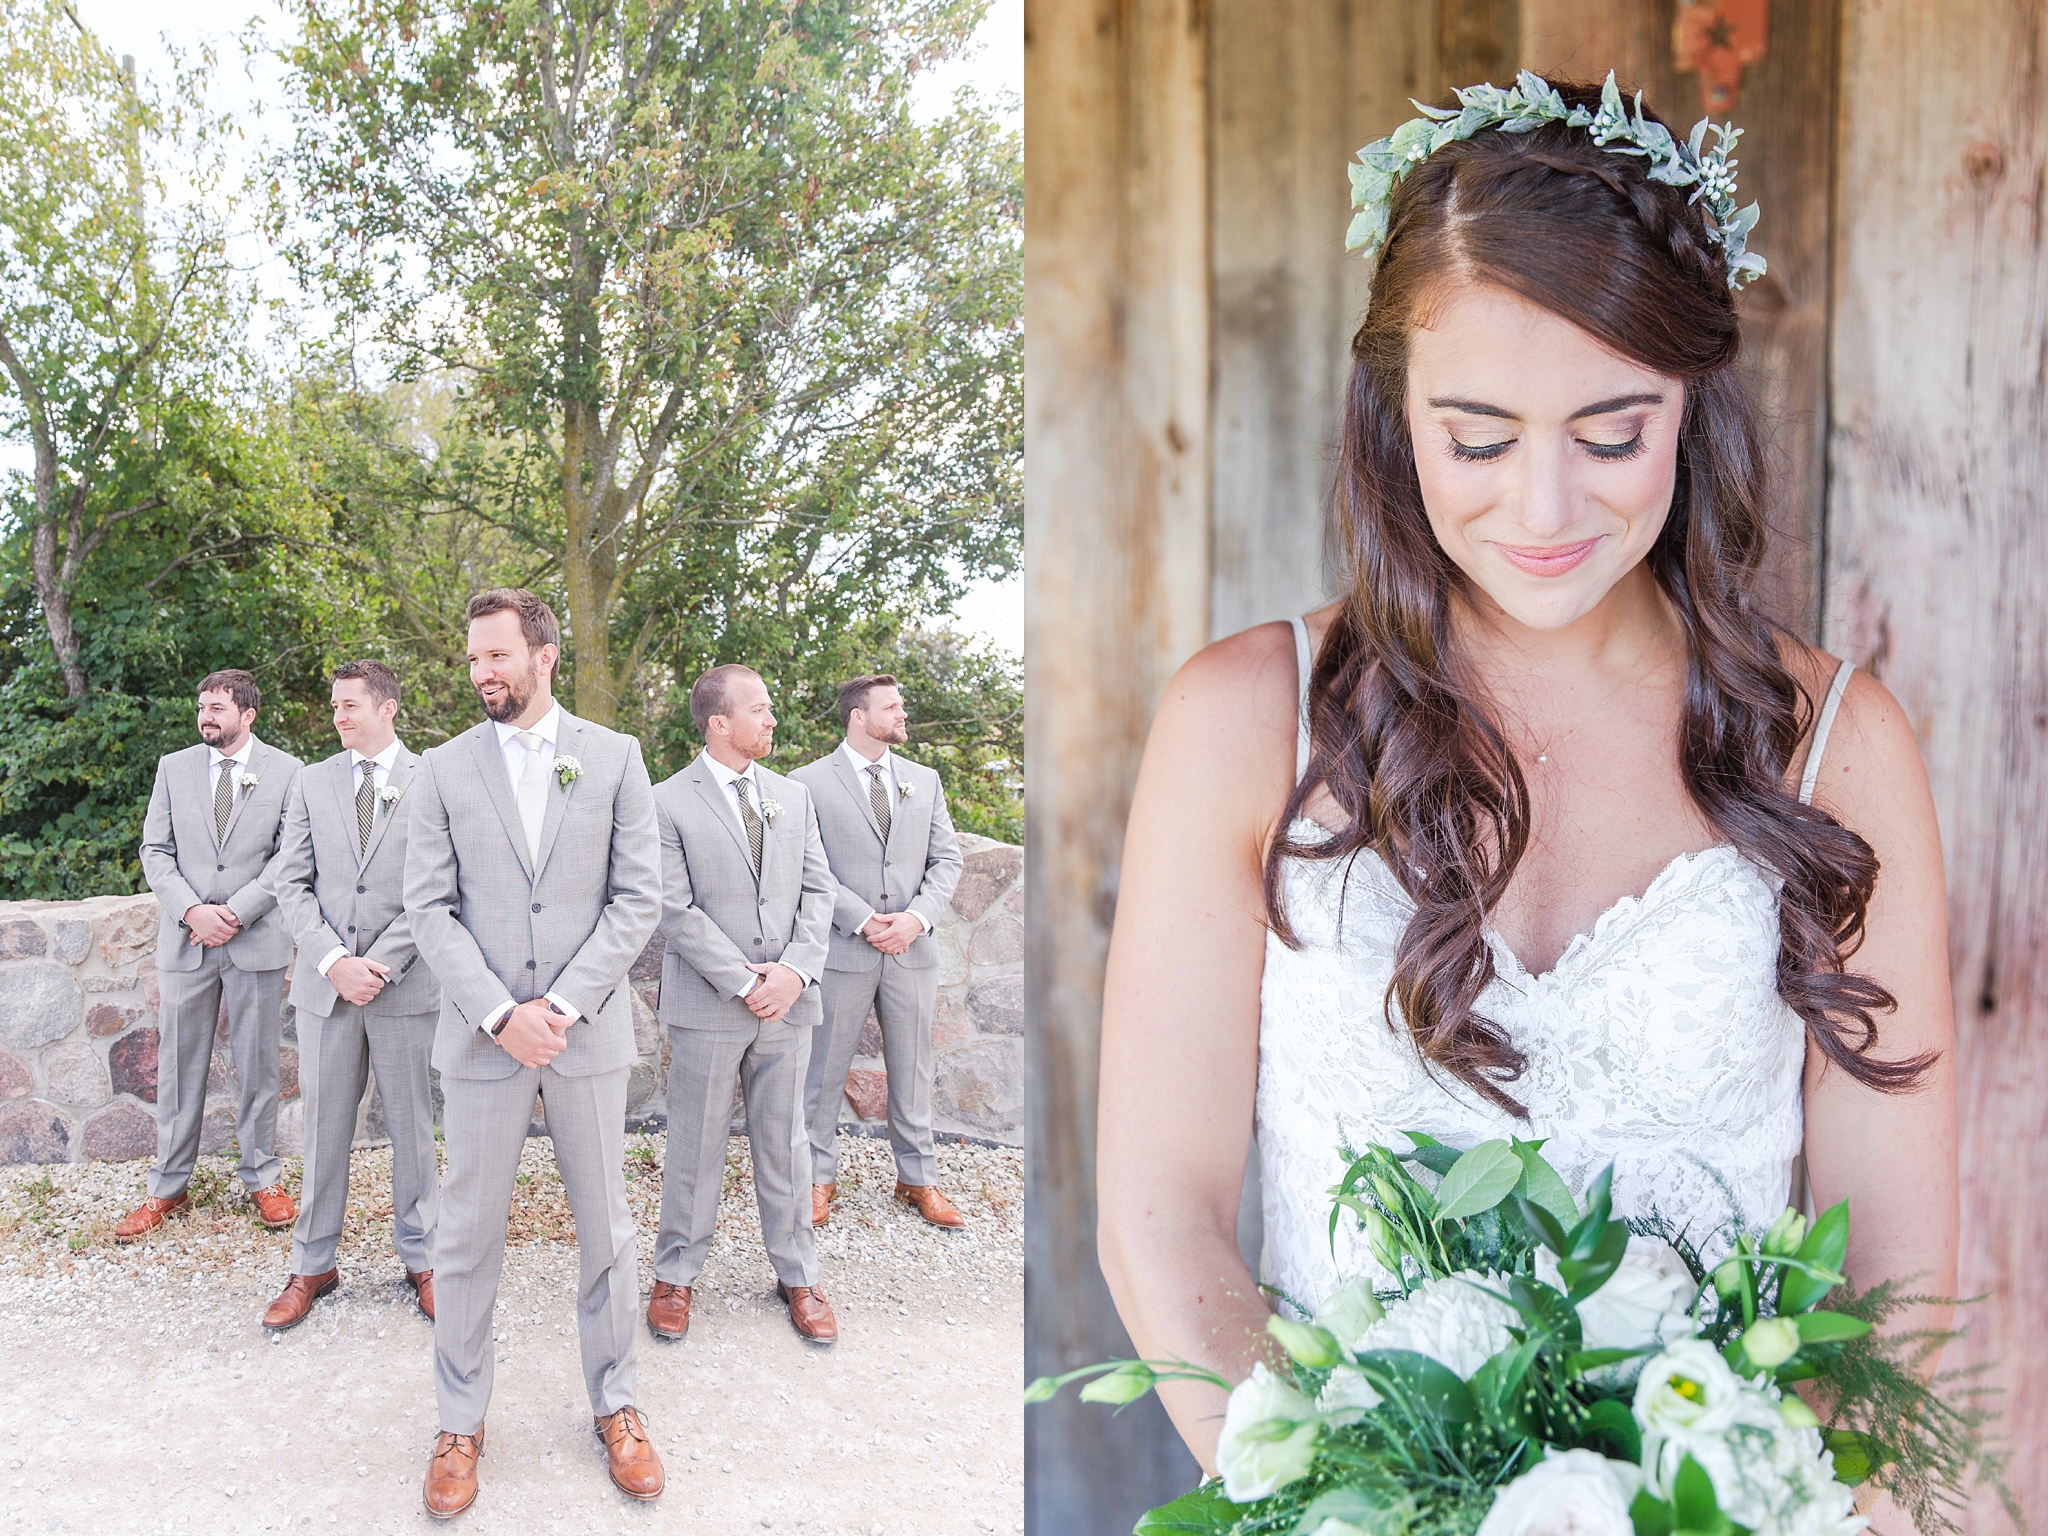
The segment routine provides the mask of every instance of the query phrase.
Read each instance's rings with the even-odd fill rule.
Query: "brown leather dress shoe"
[[[415,1292],[418,1308],[428,1320],[433,1321],[434,1314],[433,1271],[429,1269],[418,1272],[406,1271],[407,1282]]]
[[[474,1436],[442,1432],[437,1437],[423,1486],[423,1502],[427,1513],[435,1519],[449,1519],[464,1512],[475,1500],[478,1488],[477,1465],[483,1445],[484,1432],[482,1426]]]
[[[899,1181],[895,1186],[894,1198],[912,1207],[929,1224],[948,1230],[961,1229],[965,1224],[964,1218],[936,1185],[910,1185]]]
[[[658,1454],[649,1442],[637,1411],[629,1405],[606,1417],[594,1419],[595,1428],[606,1445],[611,1480],[627,1497],[644,1501],[657,1498],[664,1489],[664,1471]]]
[[[691,1293],[690,1288],[656,1280],[653,1285],[646,1316],[650,1329],[659,1337],[672,1340],[683,1340],[689,1328]]]
[[[836,1193],[836,1182],[823,1184],[815,1184],[811,1185],[812,1207],[812,1221],[814,1228],[826,1224],[829,1214],[830,1204]]]
[[[174,1196],[161,1198],[150,1196],[116,1225],[113,1236],[120,1242],[132,1242],[161,1226],[168,1215],[182,1209],[188,1202],[188,1193],[182,1192]]]
[[[258,1218],[264,1226],[273,1230],[291,1226],[296,1219],[297,1211],[291,1196],[279,1183],[251,1192],[251,1199],[256,1209]]]
[[[792,1324],[799,1335],[808,1341],[823,1346],[830,1346],[837,1338],[836,1316],[817,1287],[788,1287],[778,1280],[777,1296],[787,1303]]]
[[[320,1275],[292,1275],[284,1288],[268,1307],[262,1319],[262,1326],[273,1331],[281,1331],[296,1325],[308,1315],[315,1301],[336,1289],[338,1285],[338,1270],[332,1269]]]

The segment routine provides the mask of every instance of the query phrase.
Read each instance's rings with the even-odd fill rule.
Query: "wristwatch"
[[[509,1008],[496,1022],[488,1028],[487,1032],[494,1041],[499,1039],[502,1032],[508,1024],[513,1010]]]

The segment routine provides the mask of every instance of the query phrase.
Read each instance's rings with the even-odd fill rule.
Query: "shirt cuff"
[[[814,984],[814,978],[802,968],[795,966],[785,960],[780,960],[774,963],[780,964],[799,976],[803,986],[807,988]]]
[[[498,1022],[509,1014],[515,1005],[514,1001],[509,998],[481,1021],[478,1029],[487,1035]]]
[[[933,931],[933,926],[930,920],[923,913],[913,912],[921,923],[923,934],[927,936]]]
[[[745,986],[733,995],[738,999],[745,999],[763,978],[760,972],[751,972],[749,980]]]
[[[348,954],[345,946],[337,945],[318,962],[316,967],[317,971],[323,978],[327,976],[330,968],[336,961]]]
[[[566,1016],[571,1024],[580,1020],[582,1016],[578,1008],[551,991],[543,995],[547,1001],[560,1013]]]

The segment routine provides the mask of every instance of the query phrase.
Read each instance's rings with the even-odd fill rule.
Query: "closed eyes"
[[[1595,461],[1611,463],[1636,459],[1645,449],[1644,433],[1639,429],[1636,434],[1625,442],[1609,444],[1578,440],[1580,445]],[[1478,445],[1467,444],[1452,436],[1448,440],[1449,453],[1454,460],[1470,463],[1484,463],[1499,460],[1514,444],[1515,438],[1494,444]]]

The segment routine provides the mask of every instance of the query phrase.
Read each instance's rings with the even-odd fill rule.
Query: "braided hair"
[[[1672,509],[1646,561],[1682,623],[1688,659],[1679,751],[1685,788],[1707,822],[1742,853],[1782,877],[1777,987],[1821,1052],[1861,1083],[1892,1093],[1914,1087],[1928,1061],[1874,1061],[1875,1015],[1897,1006],[1884,987],[1845,968],[1860,943],[1879,864],[1864,839],[1786,789],[1785,774],[1813,718],[1813,701],[1780,659],[1781,630],[1752,606],[1750,591],[1765,554],[1765,481],[1757,414],[1735,371],[1741,336],[1724,257],[1684,190],[1647,179],[1644,162],[1599,148],[1584,130],[1552,122],[1518,134],[1490,131],[1448,144],[1408,171],[1394,191],[1366,315],[1354,338],[1334,501],[1347,590],[1310,673],[1311,765],[1286,806],[1285,829],[1320,789],[1344,812],[1344,828],[1324,840],[1276,839],[1263,870],[1268,920],[1283,943],[1297,944],[1280,895],[1284,860],[1345,860],[1367,851],[1381,856],[1416,904],[1399,944],[1383,1011],[1390,1028],[1407,1028],[1423,1059],[1517,1116],[1527,1112],[1508,1090],[1526,1064],[1509,1037],[1476,1006],[1495,969],[1484,931],[1528,846],[1530,795],[1507,738],[1461,670],[1451,611],[1461,574],[1435,539],[1423,504],[1405,407],[1409,337],[1431,305],[1459,283],[1491,283],[1569,321],[1615,352],[1686,384]],[[1598,88],[1556,83],[1568,104],[1598,107]]]

